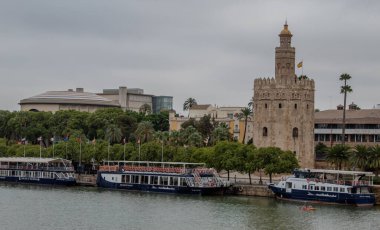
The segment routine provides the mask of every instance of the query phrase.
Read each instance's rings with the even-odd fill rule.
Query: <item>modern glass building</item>
[[[153,113],[160,113],[160,111],[167,110],[172,110],[173,108],[173,97],[171,96],[153,96],[152,105]]]

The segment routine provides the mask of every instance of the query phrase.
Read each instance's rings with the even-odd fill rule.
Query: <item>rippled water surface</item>
[[[198,196],[160,194],[120,191],[110,191],[96,188],[74,187],[70,188],[12,184],[0,184],[0,229],[118,229],[156,229],[160,230],[177,229],[216,229],[220,230],[227,229],[380,229],[380,207],[366,208],[357,208],[349,206],[315,206],[316,210],[312,212],[304,212],[299,209],[302,204],[282,201],[266,198],[231,196],[204,197]]]

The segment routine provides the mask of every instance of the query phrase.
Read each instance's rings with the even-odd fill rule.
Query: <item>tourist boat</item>
[[[350,204],[358,206],[371,206],[375,204],[375,197],[372,191],[374,173],[370,172],[349,171],[335,170],[313,169],[295,169],[293,175],[281,181],[277,184],[270,184],[269,187],[278,198],[282,199],[320,203],[327,203]]]
[[[75,185],[76,181],[74,175],[74,169],[72,166],[71,161],[59,158],[39,158],[17,157],[0,157],[0,181],[18,182],[25,183],[45,184],[60,185]]]
[[[191,194],[210,195],[223,194],[228,187],[228,184],[222,180],[214,169],[205,167],[205,164],[176,162],[162,162],[140,161],[106,161],[99,169],[97,177],[97,185],[100,187],[118,189],[136,190],[141,191]]]

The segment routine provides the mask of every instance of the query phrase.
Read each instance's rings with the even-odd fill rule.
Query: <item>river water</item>
[[[380,229],[380,207],[364,208],[358,208],[349,206],[321,205],[314,205],[316,211],[306,212],[299,210],[302,204],[276,200],[268,198],[233,196],[220,196],[208,197],[184,195],[161,194],[108,190],[98,188],[78,187],[54,187],[0,183],[0,229],[8,230],[27,229],[89,229],[93,230],[126,229],[152,229],[163,230],[178,229],[189,230],[208,229],[212,230],[237,229],[372,229]]]

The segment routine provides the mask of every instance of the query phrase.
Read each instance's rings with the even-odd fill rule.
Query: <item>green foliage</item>
[[[183,106],[183,110],[186,111],[190,109],[193,105],[197,105],[197,103],[196,99],[189,97],[191,98],[189,98],[184,102]]]
[[[327,155],[326,157],[327,161],[335,165],[339,170],[342,168],[342,164],[348,162],[348,161],[350,157],[350,147],[348,146],[339,144],[332,147],[328,150]]]
[[[317,161],[318,160],[323,160],[327,157],[326,156],[328,150],[328,147],[324,144],[320,142],[315,146],[315,152]]]

